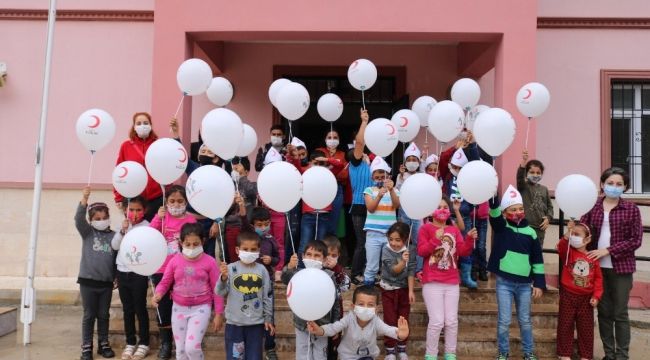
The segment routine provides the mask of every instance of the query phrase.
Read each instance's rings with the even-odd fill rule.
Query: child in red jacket
[[[563,266],[561,276],[561,287],[557,331],[557,353],[560,359],[569,360],[573,352],[574,327],[577,328],[578,340],[578,348],[581,359],[593,359],[594,329],[594,319],[593,310],[597,305],[603,293],[602,274],[598,260],[590,259],[587,255],[587,246],[591,241],[591,232],[587,224],[580,223],[575,225],[569,223],[569,233],[564,235],[560,240],[557,246],[558,254]]]

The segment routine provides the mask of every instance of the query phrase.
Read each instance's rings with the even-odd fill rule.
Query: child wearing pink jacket
[[[171,287],[171,297],[173,301],[173,307],[171,323],[176,347],[176,359],[183,360],[196,360],[203,359],[201,344],[209,323],[212,310],[213,308],[215,313],[212,329],[216,331],[221,329],[223,322],[224,303],[223,298],[213,293],[219,275],[216,260],[203,252],[203,227],[199,224],[184,224],[181,230],[181,240],[182,252],[174,255],[167,265],[162,279],[156,288],[152,301],[155,307]]]
[[[444,360],[456,360],[456,355],[458,324],[459,289],[460,280],[458,267],[458,258],[462,256],[469,256],[472,252],[477,234],[475,227],[469,231],[464,240],[459,229],[449,221],[451,201],[445,196],[433,214],[431,222],[424,225],[420,228],[418,237],[417,250],[418,255],[423,257],[422,292],[429,319],[427,330],[425,360],[436,360],[438,355],[438,344],[441,331],[444,325],[445,333],[445,339]]]

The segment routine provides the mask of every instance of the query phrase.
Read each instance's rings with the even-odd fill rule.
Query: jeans
[[[484,219],[476,219],[476,226],[478,234],[478,237],[475,242],[475,247],[472,253],[474,264],[478,271],[485,271],[487,268],[486,243],[488,223],[488,220]]]
[[[612,269],[602,268],[604,293],[598,305],[598,320],[599,330],[604,351],[607,359],[629,359],[630,327],[628,312],[628,305],[629,297],[633,284],[633,278],[632,274],[618,274]]]
[[[326,213],[321,213],[317,214],[313,213],[303,213],[301,221],[301,236],[300,245],[298,251],[300,257],[303,254],[306,246],[309,241],[318,240],[322,240],[325,236],[327,232],[327,228],[330,214]]]
[[[410,240],[413,245],[417,248],[418,237],[419,229],[422,223],[422,220],[414,220],[409,218],[401,207],[400,207],[398,211],[399,220],[406,224],[410,226]],[[423,265],[423,258],[416,254],[416,273],[422,271]]]
[[[352,259],[351,271],[351,275],[353,278],[357,276],[362,275],[364,272],[366,261],[365,247],[366,237],[366,232],[367,231],[363,230],[365,224],[366,218],[366,214],[360,215],[351,214],[351,218],[354,230],[355,240],[355,248]]]
[[[496,288],[498,311],[498,319],[497,336],[499,353],[509,353],[509,340],[510,336],[509,332],[512,314],[512,303],[514,299],[521,337],[522,348],[523,354],[533,354],[534,350],[534,343],[532,329],[531,314],[531,305],[532,287],[530,283],[519,283],[511,281],[497,275]]]
[[[226,360],[258,360],[263,359],[264,324],[245,326],[241,326],[226,324],[224,337],[226,349]]]
[[[367,284],[374,284],[376,275],[378,272],[381,259],[381,254],[382,248],[388,243],[386,234],[376,231],[368,230],[366,233],[366,240],[365,244],[366,252],[366,258],[367,260],[364,275],[364,282]]]
[[[93,335],[95,320],[97,321],[98,344],[108,344],[109,318],[109,312],[112,295],[112,287],[93,287],[85,285],[80,285],[80,291],[83,307],[82,330],[82,345],[90,345],[92,348],[93,340]]]
[[[342,185],[338,183],[336,196],[332,204],[332,209],[330,213],[330,217],[327,224],[327,234],[336,234],[337,232],[338,224],[341,212],[343,206],[344,196],[344,190]]]
[[[137,315],[139,329],[139,344],[148,346],[150,334],[149,331],[149,318],[147,308],[147,304],[148,278],[133,272],[125,272],[117,271],[118,288],[123,310],[124,327],[127,345],[136,345],[136,329],[135,320]]]
[[[306,331],[295,329],[295,348],[296,360],[327,360],[327,353],[328,337],[315,336],[310,334]]]

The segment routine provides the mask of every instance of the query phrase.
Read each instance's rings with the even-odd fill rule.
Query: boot
[[[172,330],[169,328],[159,328],[160,336],[160,346],[158,354],[158,359],[167,360],[171,359],[172,355],[172,338],[173,340]]]
[[[478,279],[481,281],[488,281],[488,275],[486,270],[480,270],[478,274]]]
[[[470,289],[476,289],[477,287],[477,283],[471,279],[471,276],[472,264],[462,263],[460,265],[460,273],[461,277],[462,285],[465,286]]]

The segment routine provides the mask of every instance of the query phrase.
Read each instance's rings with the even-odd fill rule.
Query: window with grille
[[[612,81],[611,86],[611,164],[627,170],[630,175],[630,193],[639,194],[650,194],[650,82]]]

